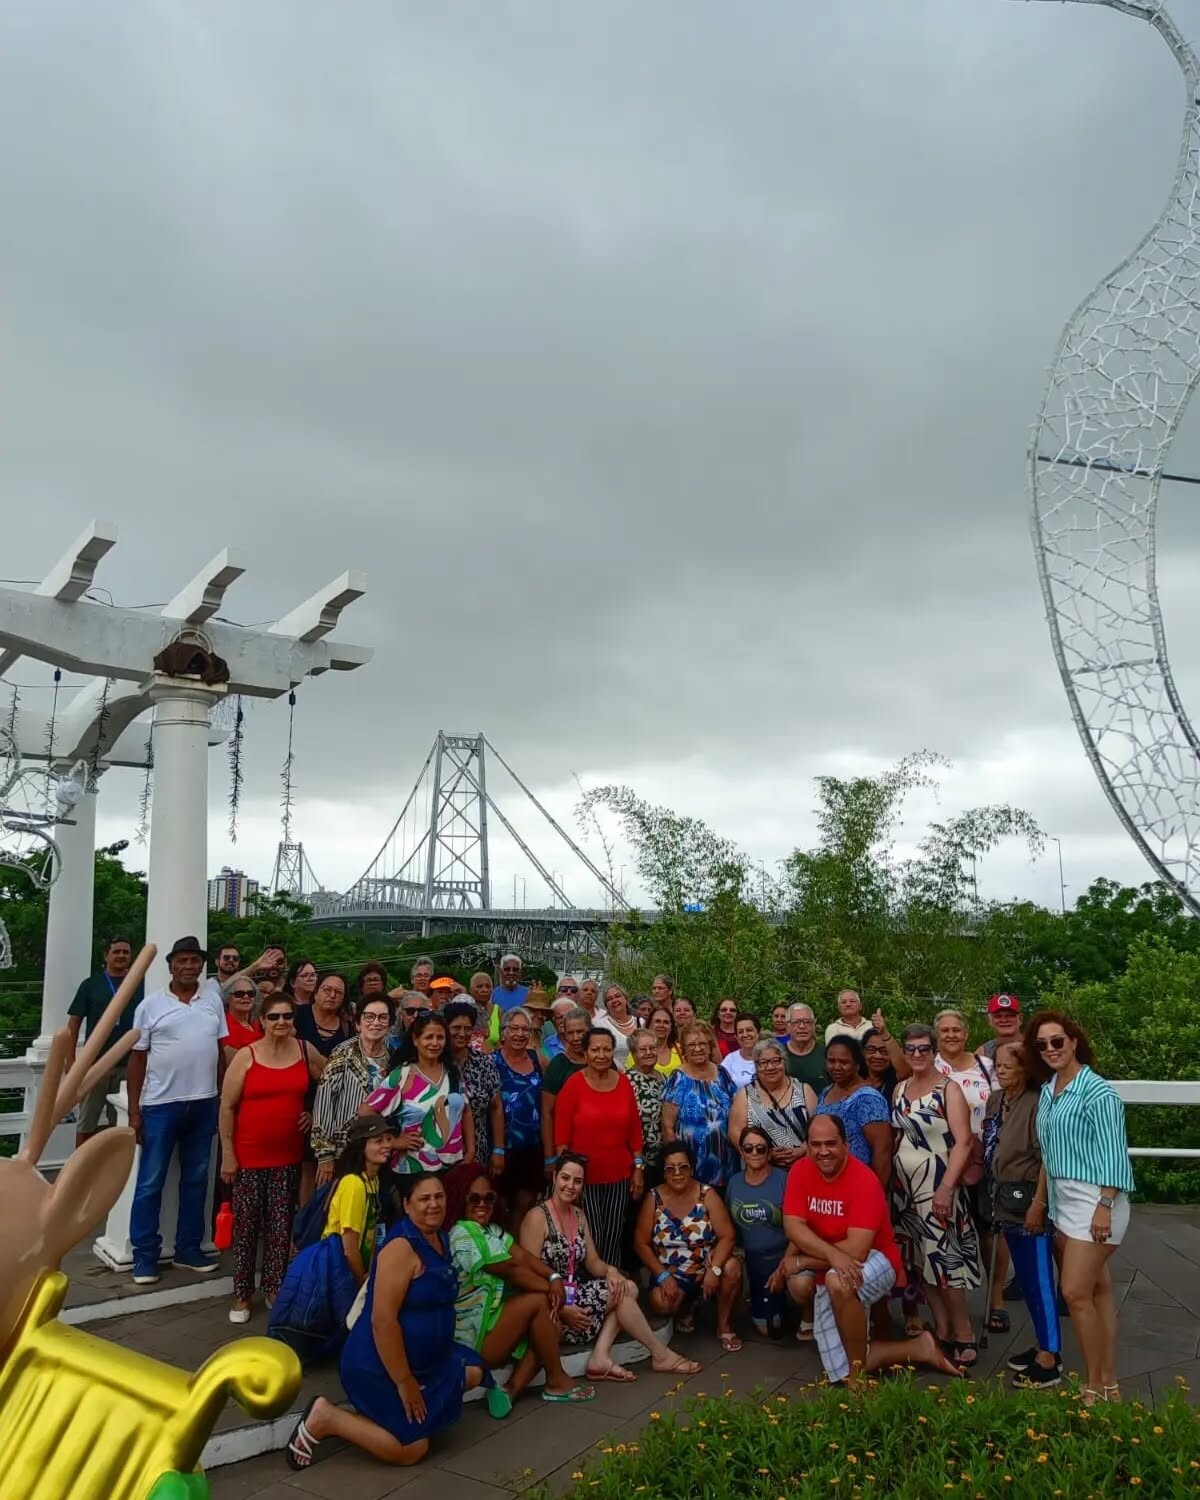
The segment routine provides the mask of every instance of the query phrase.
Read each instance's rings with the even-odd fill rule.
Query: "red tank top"
[[[256,1058],[254,1047],[250,1049],[250,1064],[235,1113],[233,1139],[238,1166],[249,1168],[274,1168],[300,1163],[303,1150],[303,1138],[298,1124],[310,1084],[309,1068],[299,1041],[296,1062],[282,1068],[267,1067]]]

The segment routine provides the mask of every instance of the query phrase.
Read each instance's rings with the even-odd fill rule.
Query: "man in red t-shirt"
[[[867,1309],[905,1279],[884,1192],[874,1172],[849,1154],[842,1118],[818,1113],[808,1127],[808,1155],[791,1167],[783,1201],[784,1226],[791,1248],[784,1260],[789,1295],[803,1307],[812,1301],[814,1334],[828,1379],[858,1387],[867,1373],[896,1364],[926,1364],[951,1374],[963,1374],[942,1353],[930,1331],[914,1339],[869,1342]]]

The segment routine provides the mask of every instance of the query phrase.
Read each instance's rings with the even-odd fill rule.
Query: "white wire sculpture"
[[[1158,874],[1200,915],[1200,742],[1183,707],[1169,663],[1156,579],[1155,521],[1159,492],[1171,443],[1200,374],[1200,63],[1172,18],[1159,0],[1079,0],[1106,6],[1146,21],[1161,34],[1181,68],[1186,86],[1183,138],[1175,180],[1166,208],[1143,241],[1076,309],[1059,342],[1030,453],[1034,543],[1053,646],[1076,725],[1094,769],[1120,819]]]
[[[0,728],[0,866],[17,869],[39,889],[48,889],[58,877],[62,864],[61,850],[49,830],[69,815],[83,791],[86,768],[81,761],[69,775],[57,777],[52,788],[57,811],[47,811],[45,774],[24,766],[14,737],[6,728]],[[10,937],[4,923],[0,919],[0,970],[13,967]]]

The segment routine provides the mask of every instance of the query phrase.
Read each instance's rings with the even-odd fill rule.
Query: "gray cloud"
[[[372,589],[341,632],[378,647],[370,669],[301,690],[300,817],[318,825],[314,863],[350,880],[393,818],[437,728],[485,728],[525,776],[569,802],[569,768],[672,790],[682,766],[712,777],[696,805],[772,854],[805,833],[802,807],[779,791],[854,753],[880,764],[922,744],[955,756],[961,800],[1012,796],[988,769],[997,744],[1052,743],[1052,758],[1020,784],[1051,820],[1066,813],[1047,785],[1086,783],[1077,829],[1106,861],[1131,862],[1074,741],[1046,637],[1027,535],[1023,451],[1058,328],[1084,291],[1136,242],[1166,194],[1182,97],[1170,59],[1148,29],[1097,7],[948,0],[832,7],[501,3],[320,8],[80,3],[13,9],[0,18],[0,164],[10,204],[0,256],[7,333],[0,354],[9,440],[0,453],[9,534],[5,571],[35,577],[91,514],[112,515],[124,534],[101,579],[123,603],[164,599],[226,540],[242,548],[252,568],[227,601],[237,619],[271,619],[346,565],[366,567]],[[1180,676],[1196,697],[1194,576],[1200,532],[1178,504],[1164,521],[1164,585]],[[284,715],[277,705],[250,716],[247,803],[257,829],[244,857],[267,861]],[[128,824],[133,777],[114,778],[106,816]],[[1200,443],[1184,432],[1178,460],[1200,465]]]

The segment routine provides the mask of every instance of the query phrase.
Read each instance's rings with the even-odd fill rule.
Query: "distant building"
[[[208,910],[221,911],[233,916],[242,917],[250,914],[260,887],[259,882],[246,876],[243,871],[223,867],[219,875],[208,881]]]

